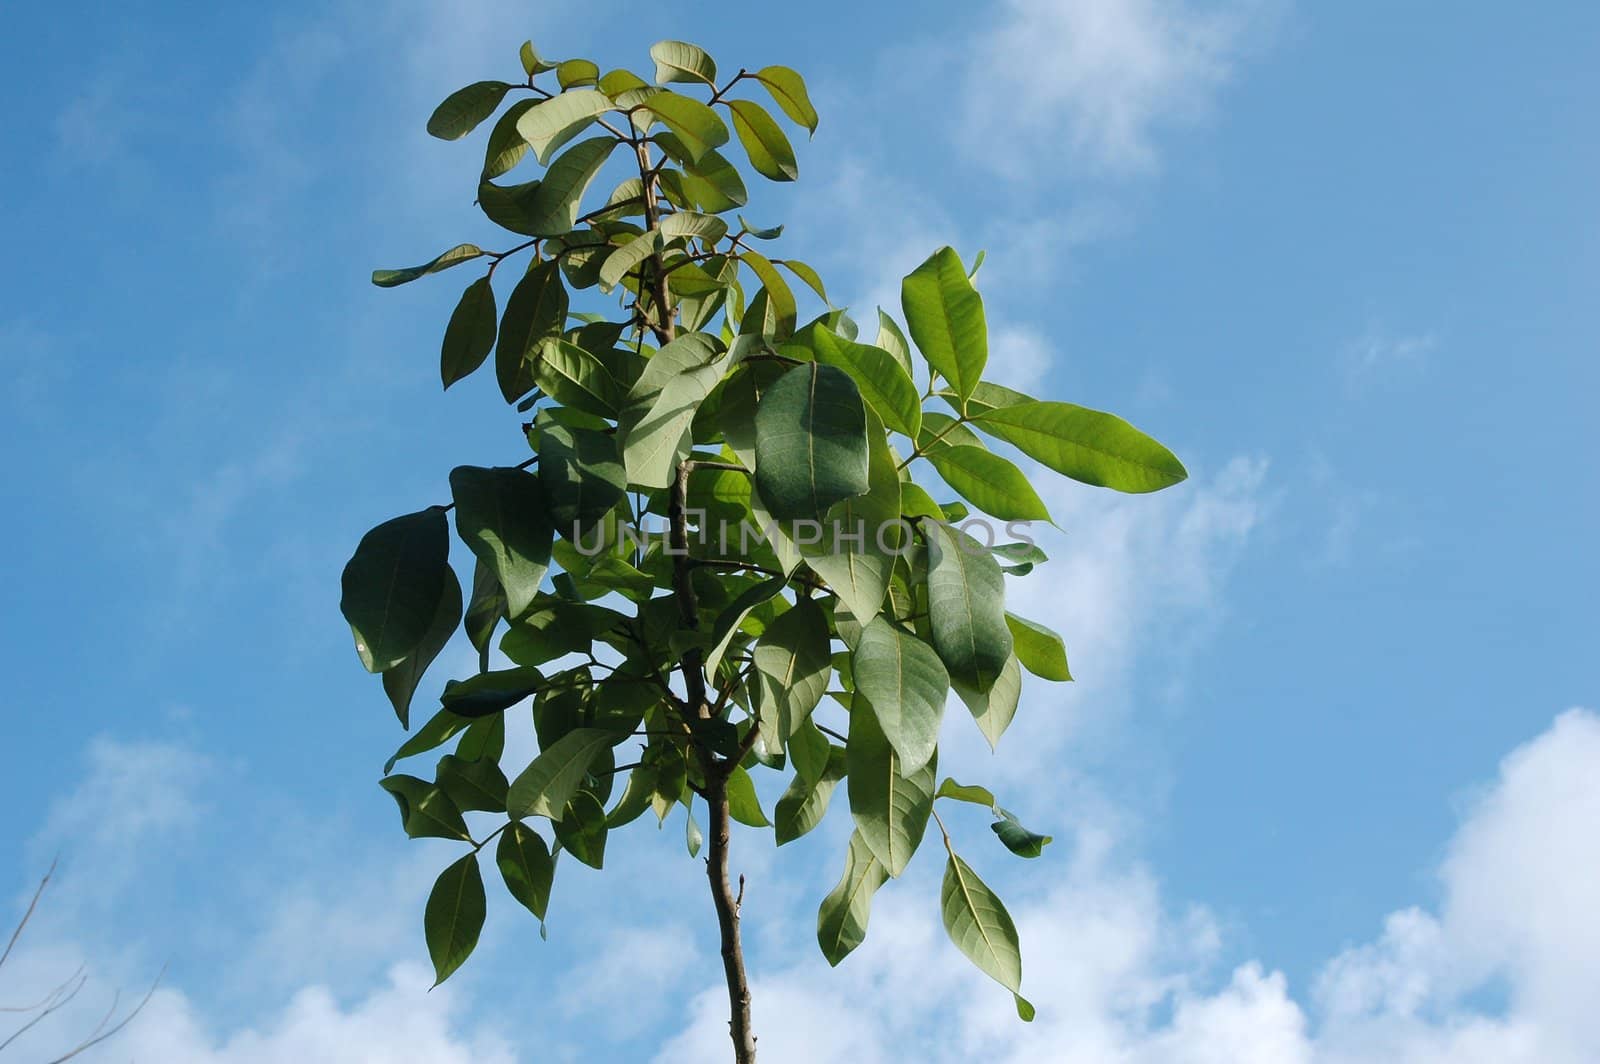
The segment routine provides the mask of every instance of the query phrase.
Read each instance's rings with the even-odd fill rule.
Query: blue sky
[[[1004,994],[969,973],[936,924],[937,862],[923,859],[879,897],[867,945],[835,973],[815,953],[812,916],[843,860],[844,812],[784,851],[746,831],[734,857],[751,879],[748,909],[762,1059],[997,1059],[1085,1061],[1587,1061],[1600,1055],[1600,1028],[1581,991],[1600,980],[1600,924],[1590,903],[1600,859],[1600,694],[1595,681],[1600,366],[1597,10],[1590,5],[1314,5],[1277,0],[1016,0],[994,5],[814,3],[783,11],[704,4],[467,5],[39,6],[11,12],[0,52],[13,100],[1,118],[10,256],[0,308],[6,486],[8,815],[0,829],[7,914],[60,852],[59,889],[0,983],[7,1001],[90,960],[97,1005],[171,961],[163,992],[107,1058],[196,1062],[428,1060],[702,1059],[724,1051],[704,883],[676,833],[634,828],[604,874],[563,866],[547,942],[501,898],[477,957],[442,990],[424,995],[421,899],[449,849],[405,842],[375,779],[400,736],[379,689],[358,667],[336,607],[338,572],[359,534],[381,518],[442,499],[452,464],[504,460],[517,428],[485,380],[437,394],[436,340],[460,287],[453,277],[380,292],[366,276],[482,234],[470,204],[477,149],[425,136],[431,106],[461,83],[515,74],[517,44],[638,67],[657,38],[695,39],[728,67],[784,62],[805,72],[823,120],[796,185],[764,190],[752,209],[858,309],[897,303],[898,278],[940,244],[989,254],[981,278],[1001,378],[1043,394],[1120,412],[1172,445],[1194,476],[1174,491],[1137,499],[1049,487],[1064,534],[1017,601],[1065,633],[1078,684],[1032,687],[997,758],[957,740],[949,760],[1058,840],[1037,863],[977,850],[1024,932],[1024,984],[1041,1018],[1021,1029]],[[643,980],[619,1007],[620,972]]]

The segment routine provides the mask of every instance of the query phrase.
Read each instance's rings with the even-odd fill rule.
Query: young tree
[[[421,266],[372,274],[386,288],[470,262],[488,266],[465,290],[444,331],[440,374],[447,389],[490,359],[504,400],[517,408],[532,456],[504,467],[459,466],[449,475],[452,501],[392,519],[367,532],[343,574],[341,603],[363,665],[381,679],[403,726],[423,673],[461,625],[481,657],[479,674],[445,683],[438,710],[391,758],[381,784],[397,801],[407,834],[460,840],[468,851],[439,876],[424,911],[425,940],[441,981],[474,950],[486,912],[480,854],[490,843],[505,887],[543,923],[559,852],[599,869],[611,834],[649,811],[662,821],[682,805],[690,854],[702,848],[720,935],[736,1061],[756,1058],[737,892],[728,872],[731,821],[773,832],[779,846],[815,828],[842,782],[855,827],[840,880],[818,911],[818,945],[835,965],[864,939],[873,891],[904,871],[932,819],[948,852],[939,909],[955,946],[1014,994],[1024,1020],[1019,943],[1006,908],[960,855],[934,808],[938,798],[991,808],[999,842],[1026,858],[1050,840],[1023,827],[987,789],[937,777],[938,743],[947,697],[953,690],[992,745],[1016,713],[1024,669],[1051,682],[1071,679],[1059,635],[1004,610],[1004,581],[1046,560],[1024,531],[1050,515],[1021,470],[985,442],[996,439],[1071,479],[1128,492],[1154,492],[1186,478],[1169,450],[1111,414],[1028,396],[983,380],[987,351],[983,303],[961,258],[942,247],[903,280],[903,326],[880,308],[870,344],[809,265],[760,250],[780,235],[734,214],[747,200],[741,169],[722,150],[734,137],[753,171],[774,182],[798,177],[794,148],[764,100],[813,134],[819,123],[801,76],[787,67],[742,68],[724,81],[702,48],[667,40],[652,47],[653,79],[575,59],[552,63],[522,44],[523,81],[480,81],[447,97],[427,123],[436,138],[460,139],[512,99],[490,131],[476,199],[487,219],[521,239],[501,252],[461,243]],[[540,753],[508,779],[500,764],[510,709],[530,703]],[[449,510],[476,566],[467,593],[449,565]],[[396,761],[453,744],[430,779],[391,772]],[[769,819],[751,777],[763,769],[790,775]],[[1009,542],[972,536],[968,505],[1006,525]],[[940,501],[912,477],[925,462],[961,500]],[[792,278],[816,296],[821,314],[803,324]],[[530,159],[546,169],[537,180],[501,181]],[[493,830],[469,830],[466,811],[497,815]],[[491,650],[497,642],[511,668],[491,668]]]

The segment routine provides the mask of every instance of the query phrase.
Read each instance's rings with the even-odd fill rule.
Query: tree
[[[74,1001],[87,984],[89,976],[80,968],[37,1000],[25,1005],[0,1005],[0,1014],[10,1014],[19,1017],[19,1026],[0,1039],[0,1053],[4,1053],[39,1024]],[[113,995],[111,1004],[94,1028],[71,1045],[46,1058],[48,1064],[57,1064],[77,1058],[91,1048],[115,1036],[140,1014],[153,995],[160,980],[159,974],[139,1002],[119,1017],[120,994]],[[0,953],[0,969],[11,957],[15,946],[35,914],[39,902],[55,873],[53,862],[38,884],[27,906]]]
[[[480,655],[479,673],[445,683],[438,711],[393,755],[381,784],[396,799],[407,834],[460,840],[468,851],[440,875],[424,910],[425,939],[440,981],[473,952],[486,914],[480,856],[492,841],[499,877],[544,926],[558,853],[600,869],[610,835],[650,811],[662,822],[682,805],[690,854],[705,848],[738,1062],[755,1060],[739,903],[729,872],[731,822],[773,831],[779,846],[815,828],[842,782],[854,823],[842,877],[818,911],[818,945],[835,966],[864,939],[873,892],[905,869],[932,820],[948,852],[939,909],[954,944],[1013,994],[1024,1020],[1019,942],[1006,908],[958,853],[935,808],[937,799],[977,803],[994,811],[994,832],[1009,851],[1030,858],[1051,840],[1024,828],[986,788],[938,779],[938,740],[951,690],[993,745],[1016,713],[1024,670],[1050,682],[1071,680],[1061,637],[1004,609],[1004,582],[1047,560],[1025,531],[1050,513],[1019,467],[988,445],[994,439],[1081,483],[1144,493],[1183,481],[1186,470],[1168,450],[1113,414],[1037,399],[984,380],[987,346],[983,301],[957,252],[941,247],[903,281],[904,326],[880,308],[870,344],[808,264],[761,251],[782,232],[745,221],[746,183],[725,148],[734,137],[753,171],[774,182],[797,179],[796,152],[764,100],[813,134],[819,122],[800,74],[781,65],[741,70],[720,84],[712,57],[689,43],[655,44],[653,81],[580,58],[552,63],[522,44],[523,81],[479,81],[448,96],[427,122],[434,137],[458,140],[507,105],[490,131],[476,201],[490,221],[522,239],[501,252],[461,243],[420,266],[372,274],[386,288],[471,262],[488,266],[464,291],[444,331],[440,375],[446,389],[490,360],[503,398],[517,408],[532,456],[507,467],[458,466],[450,475],[451,501],[389,520],[365,534],[343,574],[341,605],[363,664],[381,680],[403,726],[423,674],[460,625]],[[509,779],[500,766],[509,709],[529,702],[540,753]],[[476,566],[466,593],[449,561],[449,510]],[[431,778],[391,772],[396,762],[455,742]],[[751,777],[762,769],[790,774],[769,820]],[[968,506],[1007,525],[1009,542],[975,538]],[[941,502],[913,477],[926,463],[960,499]],[[802,324],[794,280],[818,299],[820,314]],[[520,184],[501,180],[531,157],[545,172]],[[498,815],[493,831],[471,832],[466,811]],[[497,644],[512,667],[491,669],[491,649]]]

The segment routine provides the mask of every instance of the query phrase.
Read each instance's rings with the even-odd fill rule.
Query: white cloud
[[[1392,915],[1376,942],[1342,953],[1325,966],[1308,1009],[1291,996],[1285,978],[1256,960],[1239,965],[1213,990],[1220,936],[1204,912],[1172,916],[1149,873],[1082,842],[1065,877],[1043,896],[1012,907],[1024,944],[1024,988],[1040,1010],[1034,1025],[1018,1024],[1003,992],[969,969],[925,914],[902,910],[894,884],[879,895],[867,943],[836,972],[809,956],[755,981],[754,991],[763,1058],[770,1064],[817,1059],[818,1048],[865,1062],[901,1059],[1102,1064],[1371,1064],[1578,1064],[1600,1058],[1600,1018],[1591,993],[1600,982],[1600,915],[1591,893],[1600,872],[1600,777],[1600,715],[1573,710],[1503,761],[1498,780],[1466,815],[1439,870],[1444,897],[1437,913],[1412,908]],[[710,988],[696,1001],[689,1026],[663,1049],[658,1064],[705,1059],[725,1051],[725,1000]],[[1501,985],[1507,993],[1503,1010],[1480,1004],[1482,993]]]
[[[982,144],[983,158],[1002,171],[1016,173],[1044,158],[1080,173],[1130,174],[1155,169],[1159,159],[1154,137],[1161,128],[1194,123],[1208,114],[1249,36],[1276,5],[1250,0],[1205,4],[1176,0],[1008,0],[994,26],[979,39],[966,74],[968,107],[964,121],[968,143]],[[994,151],[996,143],[1023,144],[1026,150]]]
[[[1414,372],[1427,364],[1440,345],[1440,338],[1435,331],[1397,332],[1379,324],[1371,324],[1359,338],[1345,347],[1340,356],[1348,388],[1358,390],[1378,381],[1391,379],[1398,374]]]

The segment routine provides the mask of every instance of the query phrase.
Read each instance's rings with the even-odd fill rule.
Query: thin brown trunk
[[[719,925],[721,954],[730,1003],[729,1031],[737,1064],[753,1064],[756,1059],[756,1039],[751,1025],[750,1008],[751,996],[744,962],[740,932],[740,906],[742,898],[742,882],[738,896],[733,891],[728,872],[728,849],[730,833],[730,816],[725,777],[719,774],[707,784],[706,799],[710,814],[710,829],[706,868]]]

